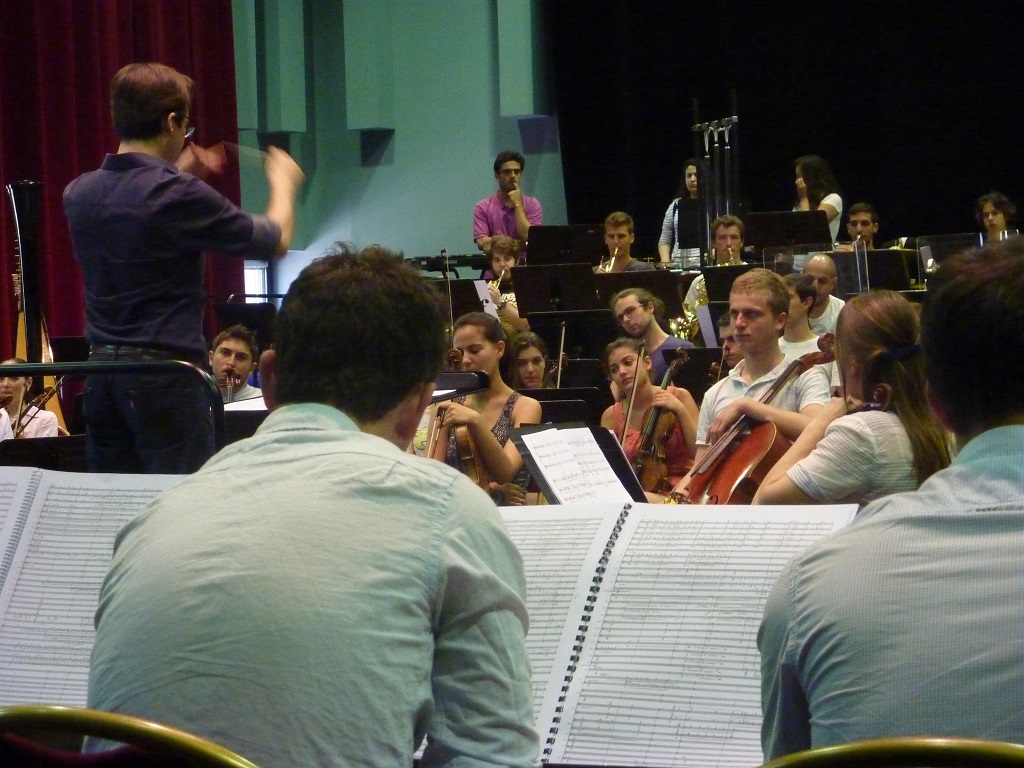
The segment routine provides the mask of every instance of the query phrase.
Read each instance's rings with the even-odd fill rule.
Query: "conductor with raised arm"
[[[304,174],[288,154],[271,146],[264,159],[270,201],[264,215],[247,214],[186,169],[210,171],[211,151],[182,149],[194,130],[192,79],[160,63],[134,63],[119,69],[111,84],[111,115],[120,142],[116,154],[108,154],[99,169],[80,176],[65,188],[64,201],[74,254],[82,269],[85,298],[85,336],[90,345],[90,361],[174,359],[201,364],[208,348],[202,334],[204,250],[261,259],[283,254],[289,247],[294,225],[294,199]],[[86,382],[87,458],[90,471],[114,472],[190,473],[200,466],[215,450],[209,397],[197,376],[174,374],[91,375]]]

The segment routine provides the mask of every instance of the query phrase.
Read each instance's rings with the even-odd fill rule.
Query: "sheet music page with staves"
[[[614,501],[631,504],[632,499],[615,474],[588,428],[552,429],[522,435],[523,439],[539,469],[561,504]]]
[[[530,619],[526,647],[531,666],[534,695],[534,717],[543,743],[547,730],[537,718],[544,702],[558,696],[561,678],[569,662],[575,632],[595,575],[595,566],[623,510],[623,504],[608,503],[529,507],[504,507],[500,510],[510,536],[522,555],[527,585],[527,607]]]
[[[19,514],[25,502],[25,498],[32,486],[32,481],[37,470],[26,467],[2,467],[0,471],[0,589],[2,589],[6,572],[14,553],[14,546],[20,533],[20,527],[23,523]]]
[[[632,507],[610,558],[577,668],[568,690],[558,734],[549,760],[556,763],[676,766],[758,766],[761,762],[760,660],[755,641],[767,595],[784,565],[807,546],[850,522],[857,508],[853,505],[806,507],[691,507],[638,505]]]
[[[116,533],[161,490],[181,481],[184,476],[152,475],[81,474],[44,471],[12,562],[11,570],[0,594],[0,705],[36,702],[84,706],[86,701],[89,661],[94,640],[94,619],[100,587],[110,565]]]

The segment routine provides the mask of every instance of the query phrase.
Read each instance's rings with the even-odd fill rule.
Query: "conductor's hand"
[[[195,144],[189,143],[184,148],[175,161],[175,164],[181,172],[188,173],[201,179],[206,180],[212,177],[222,175],[226,162],[226,153],[223,142],[208,148],[204,148]]]
[[[274,146],[269,146],[265,152],[264,170],[270,186],[274,189],[288,194],[293,197],[306,177],[301,169],[288,153]]]

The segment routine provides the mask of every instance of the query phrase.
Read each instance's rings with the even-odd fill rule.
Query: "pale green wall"
[[[543,202],[545,224],[567,222],[556,120],[539,114],[547,109],[535,7],[531,0],[344,0],[235,0],[238,61],[256,61],[257,74],[239,72],[239,117],[258,115],[258,126],[240,124],[241,142],[256,146],[258,132],[280,131],[309,177],[300,201],[294,251],[278,263],[277,290],[283,290],[304,265],[336,240],[380,244],[402,250],[409,256],[472,252],[471,223],[473,204],[496,189],[491,165],[496,152],[507,147],[522,151],[528,160],[523,189]],[[243,164],[243,206],[258,211],[265,205],[265,184],[255,163]],[[303,67],[296,61],[294,32],[297,16],[305,30]],[[303,108],[305,132],[290,131],[299,121],[287,112]],[[351,126],[381,126],[363,131]],[[500,72],[498,40],[502,47]]]

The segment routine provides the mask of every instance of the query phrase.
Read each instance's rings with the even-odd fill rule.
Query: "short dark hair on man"
[[[413,267],[405,263],[401,255],[376,245],[355,252],[351,245],[338,243],[333,249],[304,268],[289,289],[276,320],[275,337],[277,356],[275,393],[279,404],[317,402],[332,405],[358,420],[377,420],[397,405],[416,385],[435,380],[445,349],[439,296]]]
[[[978,198],[976,205],[976,217],[979,224],[984,226],[983,208],[987,204],[991,204],[995,210],[1003,214],[1007,227],[1016,221],[1016,206],[1010,199],[1003,194],[997,191],[993,191]]]
[[[162,121],[169,113],[174,112],[182,118],[188,113],[192,102],[194,86],[192,79],[164,64],[150,62],[128,64],[115,74],[111,84],[111,113],[116,133],[121,140],[142,140],[152,138],[160,134]]]
[[[521,170],[525,170],[525,160],[522,154],[513,150],[504,150],[499,152],[495,159],[493,168],[495,174],[499,173],[503,164],[510,161],[515,161],[519,163]]]
[[[727,214],[716,218],[711,224],[712,240],[720,227],[733,226],[739,229],[741,240],[745,240],[745,226],[742,220],[736,216]]]
[[[872,223],[877,225],[878,221],[878,215],[876,209],[871,204],[864,202],[859,202],[852,205],[849,209],[847,214],[848,218],[853,216],[853,215],[865,213],[869,215]]]
[[[946,260],[928,282],[928,297],[922,312],[922,335],[929,386],[942,406],[955,432],[963,436],[1004,423],[1010,418],[1024,416],[1024,355],[1020,354],[1024,347],[1024,240],[1015,238],[956,255]]]
[[[793,288],[799,298],[803,302],[809,298],[813,301],[817,296],[815,280],[812,276],[800,273],[792,273],[782,276],[787,288]]]
[[[254,333],[244,325],[236,324],[221,331],[215,338],[210,347],[211,351],[215,351],[224,341],[231,339],[240,341],[247,345],[253,360],[257,360],[260,352],[258,342]]]

